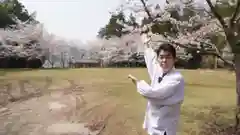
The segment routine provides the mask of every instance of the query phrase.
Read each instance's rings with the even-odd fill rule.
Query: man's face
[[[168,71],[169,70],[173,67],[175,62],[175,58],[171,55],[172,54],[166,51],[161,50],[159,53],[158,60],[160,65],[163,69],[164,71]]]

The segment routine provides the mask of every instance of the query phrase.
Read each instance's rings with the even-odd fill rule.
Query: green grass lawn
[[[55,70],[45,70],[17,71],[11,72],[11,70],[5,71],[0,71],[1,74],[0,79],[10,82],[14,80],[24,79],[33,81],[35,79],[36,85],[41,83],[39,79],[47,76],[53,79],[51,87],[58,89],[68,85],[66,79],[74,80],[75,83],[84,87],[86,91],[93,91],[99,93],[99,95],[94,102],[99,102],[104,99],[109,99],[112,103],[116,103],[117,107],[113,116],[109,120],[103,134],[110,135],[130,135],[145,134],[142,129],[142,125],[146,102],[136,91],[136,89],[132,83],[127,79],[127,75],[131,73],[137,77],[142,79],[149,80],[147,72],[145,68],[119,69],[109,69],[77,69]],[[232,72],[228,71],[195,70],[181,70],[181,71],[185,78],[186,83],[185,96],[185,100],[182,109],[179,134],[183,135],[198,134],[201,132],[212,129],[213,134],[218,134],[219,130],[224,130],[232,124],[234,124],[234,109],[236,100],[235,87],[235,76]],[[97,109],[94,113],[97,115]],[[209,133],[203,133],[207,135]],[[43,79],[42,83],[44,83]]]

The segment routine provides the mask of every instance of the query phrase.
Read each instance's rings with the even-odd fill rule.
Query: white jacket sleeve
[[[146,65],[149,75],[152,80],[153,77],[154,65],[156,62],[156,54],[152,48],[150,47],[147,48],[146,46],[144,52],[144,57]]]
[[[173,95],[174,95],[177,89],[182,82],[182,80],[179,76],[179,78],[176,78],[170,81],[166,81],[166,83],[161,83],[156,86],[157,87],[152,87],[143,80],[137,82],[137,91],[142,95],[147,98],[148,98],[165,99],[172,96]]]

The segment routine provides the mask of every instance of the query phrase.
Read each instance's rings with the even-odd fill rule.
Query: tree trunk
[[[235,66],[236,82],[236,89],[237,99],[237,103],[236,118],[236,131],[239,126],[240,122],[240,54],[235,54],[234,59]]]
[[[50,60],[47,61],[50,63],[52,69],[54,66],[54,62]]]
[[[51,65],[52,68],[54,68],[54,62],[52,62]]]
[[[214,58],[214,69],[217,69],[218,63],[218,57],[217,56],[213,56]]]

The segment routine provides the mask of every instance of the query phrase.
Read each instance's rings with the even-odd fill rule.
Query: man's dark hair
[[[161,45],[160,45],[158,49],[156,51],[158,57],[161,50],[171,53],[170,54],[174,57],[172,58],[176,58],[176,50],[174,46],[170,44],[166,43],[165,43]]]

